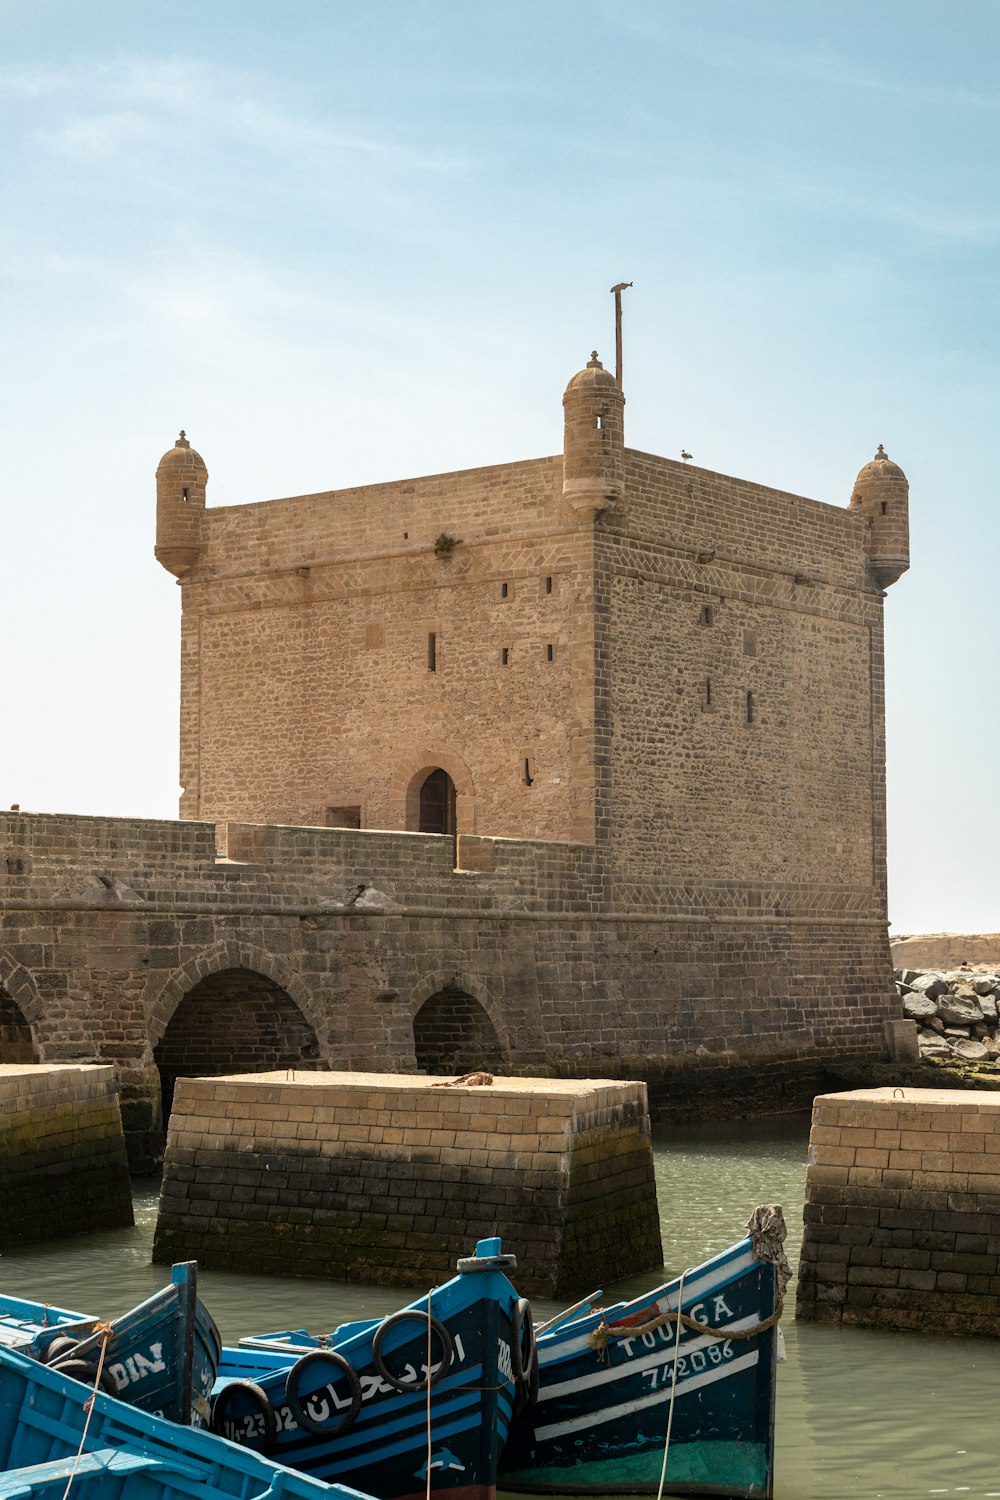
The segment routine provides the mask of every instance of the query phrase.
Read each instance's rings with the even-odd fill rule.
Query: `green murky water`
[[[835,1329],[793,1322],[790,1305],[783,1324],[789,1360],[778,1371],[776,1500],[920,1500],[926,1496],[1000,1497],[1000,1342]],[[735,1240],[756,1203],[781,1202],[789,1225],[788,1256],[795,1266],[800,1241],[807,1123],[805,1118],[672,1129],[661,1133],[656,1144],[656,1169],[666,1263],[672,1275]],[[116,1316],[164,1283],[163,1270],[149,1265],[158,1185],[150,1183],[137,1185],[135,1228],[98,1234],[0,1255],[0,1287],[9,1293],[48,1300],[85,1312]],[[319,1330],[349,1318],[389,1312],[412,1293],[327,1282],[280,1280],[203,1272],[200,1288],[227,1341],[247,1332],[303,1325]],[[637,1277],[604,1290],[621,1295],[650,1285],[651,1277]],[[537,1313],[557,1310],[538,1302]]]

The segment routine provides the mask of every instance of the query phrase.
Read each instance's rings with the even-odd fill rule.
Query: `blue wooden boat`
[[[96,1394],[77,1380],[0,1343],[0,1498],[7,1500],[64,1500],[69,1485],[74,1500],[224,1500],[343,1500],[366,1500],[345,1486],[329,1488],[203,1431],[178,1425],[135,1408],[98,1390]]]
[[[480,1240],[473,1256],[458,1262],[458,1275],[388,1318],[344,1325],[332,1335],[316,1339],[302,1331],[248,1340],[237,1349],[223,1349],[212,1417],[213,1430],[269,1453],[282,1463],[329,1482],[350,1483],[384,1500],[422,1500],[427,1493],[449,1500],[494,1500],[498,1462],[518,1394],[524,1383],[523,1355],[532,1348],[531,1311],[504,1274],[515,1266],[514,1256],[503,1255],[499,1238]]]
[[[789,1271],[781,1246],[786,1232],[780,1208],[755,1209],[745,1239],[645,1296],[578,1317],[566,1316],[539,1330],[536,1347],[537,1390],[513,1423],[499,1469],[500,1488],[528,1494],[650,1493],[658,1491],[665,1462],[664,1486],[667,1493],[770,1499],[773,1491],[775,1374],[779,1334],[777,1324]],[[685,1315],[678,1341],[677,1308]]]
[[[104,1391],[154,1414],[183,1424],[206,1425],[210,1413],[209,1400],[221,1352],[221,1341],[216,1325],[197,1296],[197,1264],[189,1261],[172,1267],[171,1284],[110,1324],[64,1309],[10,1297],[0,1297],[0,1342],[93,1385],[99,1366]]]

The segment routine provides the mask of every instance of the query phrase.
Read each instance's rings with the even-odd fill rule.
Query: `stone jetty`
[[[907,968],[895,970],[896,987],[901,999],[903,1016],[917,1023],[919,1053],[922,1058],[954,1059],[967,1062],[991,1062],[1000,1059],[1000,1017],[997,1012],[1000,995],[1000,974],[968,968],[950,972],[923,972]]]
[[[128,1162],[113,1068],[109,1066],[0,1064],[0,1247],[58,1238],[78,1232],[133,1224],[133,1215]]]
[[[820,1096],[814,1100],[796,1314],[798,1318],[929,1332],[1000,1336],[1000,1092],[885,1087]]]
[[[281,1071],[271,1073],[179,1081],[170,1122],[153,1258],[162,1263],[193,1257],[210,1268],[424,1286],[453,1274],[458,1257],[470,1254],[478,1237],[499,1234],[518,1259],[517,1285],[533,1295],[574,1296],[627,1274],[659,1268],[662,1258],[645,1083],[636,1082],[507,1078],[455,1086],[427,1076]]]

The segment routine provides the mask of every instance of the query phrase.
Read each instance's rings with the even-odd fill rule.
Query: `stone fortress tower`
[[[836,506],[625,447],[623,391],[595,354],[565,388],[563,453],[544,458],[242,505],[207,506],[208,469],[183,432],[157,468],[156,557],[182,590],[180,821],[0,812],[0,1060],[113,1063],[132,1163],[154,1168],[177,1077],[288,1068],[643,1077],[657,1115],[775,1111],[836,1085],[837,1068],[885,1056],[883,1022],[896,1014],[886,910],[883,592],[908,566],[908,484],[881,447]]]
[[[483,872],[516,845],[523,892],[511,905],[571,917],[573,954],[545,969],[543,934],[511,931],[532,999],[595,1037],[600,1071],[654,1072],[680,1061],[708,1066],[776,1057],[816,1060],[882,1048],[881,1024],[894,1005],[886,912],[882,591],[908,567],[908,482],[882,449],[860,471],[847,507],[833,506],[625,447],[623,391],[595,354],[565,389],[562,455],[250,504],[205,508],[207,469],[183,433],[157,467],[157,558],[182,586],[181,817],[229,826],[398,832],[389,859],[401,901],[413,848],[401,834],[448,835],[456,879]],[[501,976],[491,981],[500,1003],[518,987]]]

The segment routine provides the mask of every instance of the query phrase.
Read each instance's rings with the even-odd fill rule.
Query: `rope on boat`
[[[84,1450],[95,1399],[100,1384],[108,1341],[114,1327],[110,1321],[96,1324],[94,1332],[100,1336],[100,1349],[93,1389],[90,1397],[84,1404],[86,1419],[78,1450],[61,1500],[67,1500]]]
[[[783,1246],[787,1231],[781,1207],[776,1204],[760,1205],[753,1210],[746,1227],[754,1256],[760,1262],[774,1265],[777,1288],[776,1308],[772,1315],[749,1328],[740,1330],[712,1327],[688,1316],[680,1310],[681,1297],[678,1293],[678,1311],[659,1315],[640,1325],[610,1324],[602,1321],[589,1337],[590,1346],[602,1355],[609,1341],[636,1338],[670,1324],[677,1324],[679,1340],[681,1326],[693,1332],[719,1340],[744,1340],[756,1337],[778,1323],[784,1307],[784,1294],[792,1273]],[[683,1287],[683,1274],[679,1282]]]
[[[431,1412],[431,1386],[432,1330],[433,1322],[431,1311],[432,1290],[428,1290],[427,1299],[427,1345],[426,1366],[427,1370],[426,1389],[426,1418],[427,1440],[425,1488],[425,1500],[430,1500],[431,1494],[432,1433]]]
[[[746,1329],[725,1328],[708,1325],[682,1312],[666,1312],[638,1325],[601,1323],[589,1336],[588,1343],[599,1353],[603,1353],[608,1343],[613,1340],[619,1341],[637,1338],[671,1324],[676,1324],[679,1330],[682,1326],[690,1331],[722,1341],[750,1339],[769,1329],[779,1321],[784,1307],[784,1299],[779,1296],[775,1312],[767,1318]]]
[[[674,1411],[682,1324],[679,1317],[676,1321],[676,1330],[667,1426],[657,1500],[662,1500],[670,1445]],[[685,1271],[681,1275],[678,1287],[678,1305],[681,1304]]]

